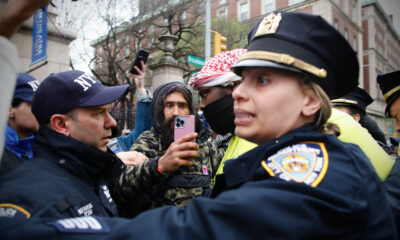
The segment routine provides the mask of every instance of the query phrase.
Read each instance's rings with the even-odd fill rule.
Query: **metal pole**
[[[210,55],[211,37],[211,32],[210,34],[211,26],[211,7],[210,0],[205,0],[205,59],[206,61],[210,59]]]

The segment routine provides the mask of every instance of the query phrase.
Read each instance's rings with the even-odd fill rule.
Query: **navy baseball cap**
[[[99,106],[111,103],[117,100],[128,92],[129,86],[125,85],[108,87],[103,86],[100,82],[90,75],[78,70],[73,70],[49,75],[40,85],[33,98],[32,107],[32,111],[36,118],[40,124],[47,124],[53,114],[63,114],[77,107],[86,107]]]
[[[373,102],[373,101],[372,97],[363,89],[358,87],[346,95],[340,98],[331,100],[332,105],[335,106],[343,106],[354,107],[359,109],[363,111],[365,115],[367,106]]]
[[[395,100],[399,97],[400,97],[400,70],[395,71],[377,75],[377,79],[378,83],[383,95],[384,95],[384,100],[387,104],[385,111],[385,116],[389,118],[391,117],[390,112],[390,107]]]
[[[281,12],[277,11],[269,14],[258,22],[252,29],[248,35],[248,51],[240,56],[238,62],[230,68],[237,74],[241,75],[243,68],[250,67],[265,67],[281,69],[304,74],[308,76],[321,86],[331,99],[337,98],[346,94],[358,86],[359,69],[359,65],[356,53],[346,39],[333,27],[320,16],[294,12]]]
[[[22,100],[27,102],[31,102],[35,92],[39,86],[40,83],[35,78],[28,74],[24,73],[19,73],[17,79],[16,87],[14,93],[13,100],[17,99]]]

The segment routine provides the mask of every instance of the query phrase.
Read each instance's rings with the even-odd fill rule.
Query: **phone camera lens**
[[[177,118],[176,121],[176,127],[179,127],[177,128],[182,127],[183,127],[185,123],[185,121],[183,119],[179,118]]]

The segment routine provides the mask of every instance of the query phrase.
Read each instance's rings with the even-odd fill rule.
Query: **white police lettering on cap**
[[[76,79],[74,81],[82,86],[84,91],[87,91],[91,86],[97,82],[92,76],[85,74],[83,74]]]
[[[56,228],[59,232],[64,233],[108,233],[110,230],[108,226],[100,219],[98,219],[94,217],[77,217],[79,218],[75,218],[61,219],[56,221],[48,222],[46,223]]]
[[[38,80],[32,80],[34,81],[30,81],[26,83],[31,87],[33,91],[36,91],[40,84]]]

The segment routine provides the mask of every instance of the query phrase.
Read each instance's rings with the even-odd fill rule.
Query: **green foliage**
[[[232,50],[238,48],[247,48],[247,35],[250,30],[251,26],[249,26],[245,23],[241,23],[236,20],[238,19],[225,20],[227,19],[213,18],[212,21],[211,26],[212,30],[219,32],[221,35],[227,38],[227,42],[224,44],[226,45],[228,50]]]
[[[213,18],[211,25],[212,30],[219,32],[223,36],[227,37],[227,41],[225,44],[229,50],[237,48],[247,48],[247,35],[251,27],[244,23],[240,23],[235,19],[231,20],[227,20],[218,18]],[[184,51],[186,55],[188,54],[203,58],[205,57],[205,27],[204,23],[195,27],[189,32],[185,32],[180,39],[177,44],[176,51]],[[211,41],[213,41],[213,35],[211,35]],[[212,50],[212,44],[211,47]]]
[[[191,72],[199,71],[200,67],[193,66],[187,64],[187,55],[189,54],[201,58],[205,58],[205,24],[201,23],[193,27],[188,31],[184,32],[181,37],[177,43],[176,48],[174,53],[174,57],[185,67],[188,72],[187,78]],[[231,50],[237,48],[247,48],[247,35],[250,30],[251,26],[249,26],[245,23],[240,23],[235,19],[229,20],[217,18],[213,18],[211,24],[211,29],[220,33],[227,38],[227,42],[223,44],[227,45],[227,50]],[[211,50],[210,54],[213,55],[213,33],[211,33]]]

